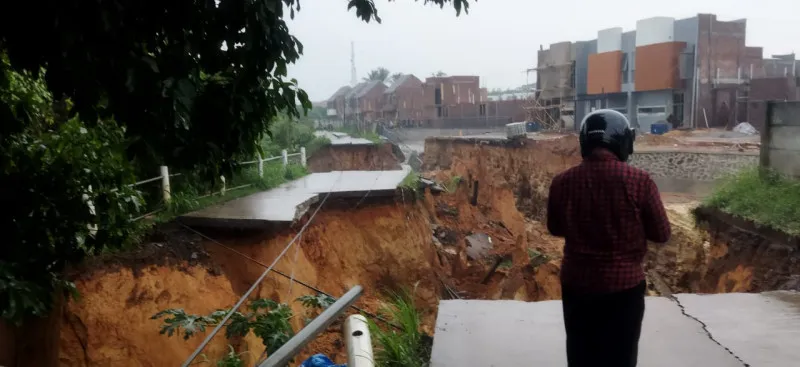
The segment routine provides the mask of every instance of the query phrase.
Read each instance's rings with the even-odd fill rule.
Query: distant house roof
[[[347,95],[346,98],[360,98],[368,93],[377,86],[383,83],[380,81],[368,81],[357,84]]]
[[[360,82],[354,86],[349,90],[345,96],[345,98],[349,99],[350,98],[354,98],[358,91],[364,87],[366,83],[364,82]]]
[[[386,94],[390,94],[395,92],[397,88],[404,84],[407,81],[413,77],[413,75],[409,74],[402,74],[398,79],[394,81],[384,93]]]
[[[330,102],[336,100],[336,99],[345,95],[350,92],[351,88],[350,86],[344,86],[340,88],[326,101]]]

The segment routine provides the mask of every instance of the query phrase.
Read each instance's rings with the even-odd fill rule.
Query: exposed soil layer
[[[648,274],[654,293],[704,293],[759,292],[775,290],[800,290],[800,249],[798,239],[771,229],[761,228],[748,221],[708,208],[697,208],[693,205],[675,205],[668,205],[673,231],[673,239],[667,245],[653,245],[647,259]]]
[[[167,308],[184,308],[188,313],[207,314],[214,310],[228,307],[251,286],[264,270],[263,266],[208,241],[198,241],[218,269],[218,275],[209,271],[209,266],[188,263],[195,257],[191,252],[181,265],[164,263],[152,256],[152,264],[139,264],[136,272],[118,262],[108,262],[108,268],[95,267],[90,276],[76,276],[75,282],[82,295],[81,300],[70,302],[65,308],[61,335],[60,360],[64,366],[128,366],[132,365],[151,366],[179,365],[201,341],[200,336],[185,342],[178,337],[158,336],[159,321],[149,319],[154,313]],[[352,206],[332,205],[321,211],[299,241],[299,246],[289,251],[275,268],[337,297],[354,285],[359,284],[366,289],[359,305],[373,312],[378,309],[380,296],[391,285],[415,285],[420,308],[430,311],[424,316],[432,321],[439,288],[435,258],[425,206],[418,203],[364,203],[355,211]],[[262,263],[271,263],[293,236],[297,227],[274,233],[213,233],[213,238]],[[296,316],[306,312],[295,299],[300,296],[315,293],[276,275],[271,275],[256,290],[257,297],[264,297],[291,304]],[[328,353],[342,362],[339,347],[342,343],[337,333],[325,336],[311,345],[308,351]],[[254,359],[263,351],[263,345],[252,336],[238,344],[239,350],[252,352]],[[205,352],[212,359],[225,351],[227,341],[220,335]],[[300,328],[304,317],[298,316],[292,322],[296,330]]]
[[[432,171],[436,177],[443,179],[456,176],[467,182],[477,195],[477,203],[491,203],[493,198],[510,196],[511,200],[516,200],[517,206],[527,217],[540,221],[544,219],[547,194],[551,180],[555,175],[580,162],[580,154],[578,140],[573,136],[567,136],[554,139],[544,140],[523,139],[519,140],[488,140],[474,139],[428,138],[426,142],[423,170]],[[517,234],[525,231],[518,222],[516,228],[511,229]],[[515,210],[505,207],[499,213],[507,215]]]
[[[279,262],[275,269],[338,297],[357,283],[366,289],[357,306],[377,313],[388,289],[414,288],[418,307],[423,310],[423,331],[431,334],[439,298],[543,300],[561,299],[559,275],[564,240],[549,236],[543,222],[548,187],[554,175],[580,162],[577,138],[570,136],[545,140],[427,139],[424,160],[425,176],[436,178],[451,191],[437,196],[426,191],[416,200],[406,191],[394,198],[328,201],[294,247]],[[160,322],[149,317],[166,308],[184,308],[188,313],[203,314],[232,305],[262,273],[265,267],[173,224],[160,229],[154,237],[130,253],[100,257],[75,270],[73,277],[83,297],[65,305],[60,331],[60,363],[65,366],[178,366],[200,342],[202,337],[186,340],[158,335]],[[646,265],[651,293],[758,291],[800,287],[800,269],[797,246],[774,245],[779,241],[751,234],[708,217],[703,230],[696,227],[692,213],[696,200],[664,195],[674,232],[669,244],[651,246]],[[399,168],[399,160],[390,144],[377,146],[330,146],[309,159],[311,171]],[[303,224],[298,222],[293,227],[254,232],[239,232],[202,230],[205,234],[261,263],[270,264]],[[302,327],[305,309],[294,299],[313,292],[274,273],[257,288],[256,295],[291,304],[296,316],[291,322],[296,330]],[[300,354],[298,361],[313,353],[326,353],[339,363],[345,362],[340,324],[335,324]],[[251,336],[235,344],[251,365],[264,349],[259,339]],[[220,335],[205,352],[213,360],[226,350],[228,342]]]
[[[318,150],[308,160],[308,167],[311,172],[348,171],[355,170],[397,170],[401,168],[400,165],[405,159],[403,153],[396,145],[389,143],[377,144],[339,145],[329,145]]]
[[[698,208],[695,213],[702,227],[709,236],[710,245],[702,279],[697,286],[697,292],[759,292],[773,290],[800,290],[800,238],[791,236],[776,230],[757,226],[753,223],[710,208]]]

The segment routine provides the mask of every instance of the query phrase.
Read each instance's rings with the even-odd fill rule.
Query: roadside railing
[[[258,174],[262,179],[264,176],[264,164],[280,160],[284,170],[289,165],[290,159],[297,160],[305,168],[307,164],[307,157],[305,147],[301,147],[299,152],[290,153],[286,150],[282,150],[281,155],[272,157],[262,158],[259,154],[256,159],[237,163],[237,166],[257,165]],[[172,198],[172,192],[171,179],[183,175],[180,173],[170,174],[169,166],[160,166],[160,175],[153,177],[128,185],[130,187],[138,187],[154,183],[155,182],[160,182],[160,197],[164,205],[171,203]],[[210,192],[204,195],[198,197],[198,199],[207,197],[216,194],[224,195],[231,191],[251,187],[255,184],[245,184],[229,188],[226,185],[226,178],[222,175],[220,178],[222,185],[219,191]],[[153,215],[165,210],[164,206],[159,208],[151,208],[143,215],[131,219],[133,222]]]

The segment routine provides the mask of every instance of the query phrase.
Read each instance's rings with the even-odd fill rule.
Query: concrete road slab
[[[531,302],[507,301],[453,300],[440,302],[435,332],[431,363],[433,367],[472,366],[566,366],[565,335],[560,301]],[[666,298],[648,297],[646,301],[646,310],[640,346],[639,365],[647,367],[742,367],[741,363],[721,347],[708,338],[700,323],[683,315],[677,303]]]
[[[412,169],[405,164],[401,170],[383,171],[335,171],[323,173],[313,173],[299,179],[269,190],[215,205],[181,216],[181,220],[188,225],[233,227],[258,227],[273,222],[292,222],[300,218],[307,212],[308,208],[330,192],[332,196],[351,196],[356,197],[392,195]]]
[[[800,292],[767,292],[759,294],[748,294],[738,293],[709,295],[681,294],[676,296],[684,307],[686,313],[702,321],[714,338],[751,366],[763,367],[794,366],[800,365]]]
[[[332,145],[371,145],[376,144],[368,139],[352,137],[345,133],[338,132],[324,131],[314,131],[315,136],[328,138]]]

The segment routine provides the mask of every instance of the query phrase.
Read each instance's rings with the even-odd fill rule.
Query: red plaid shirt
[[[552,235],[566,238],[561,274],[561,284],[582,291],[596,293],[614,292],[632,288],[645,279],[642,265],[647,249],[647,240],[663,243],[670,238],[670,225],[656,185],[646,172],[622,162],[609,150],[597,149],[580,164],[556,176],[553,180],[550,188],[547,225]]]

